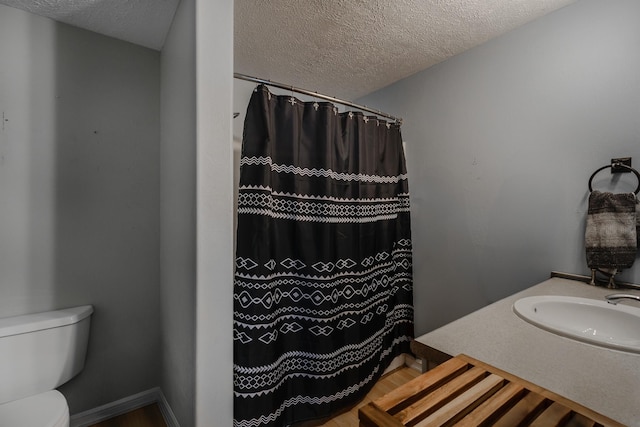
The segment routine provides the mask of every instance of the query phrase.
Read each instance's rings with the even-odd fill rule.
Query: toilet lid
[[[10,402],[0,405],[0,426],[5,427],[55,427],[68,425],[69,415],[69,411],[66,400],[62,394],[55,390],[54,390]]]

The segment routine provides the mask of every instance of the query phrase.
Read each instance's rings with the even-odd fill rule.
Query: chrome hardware
[[[624,299],[629,299],[633,300],[638,301],[640,302],[640,296],[636,295],[628,294],[610,294],[605,297],[608,303],[615,305],[621,300]]]

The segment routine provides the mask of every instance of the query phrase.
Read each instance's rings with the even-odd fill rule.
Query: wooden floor
[[[354,407],[332,418],[320,421],[308,422],[296,425],[296,427],[357,427],[359,423],[358,420],[358,409],[363,406],[420,375],[419,371],[406,367],[402,367],[391,372],[380,379],[366,397]],[[157,404],[153,404],[102,422],[89,427],[167,427]]]
[[[167,427],[158,405],[155,403],[144,407],[116,417],[90,426],[91,427]]]
[[[347,411],[327,420],[312,422],[308,422],[296,425],[296,427],[357,427],[359,423],[358,418],[358,409],[372,401],[388,393],[394,389],[406,383],[421,374],[419,371],[406,367],[401,367],[389,373],[380,379],[366,397],[355,406]]]

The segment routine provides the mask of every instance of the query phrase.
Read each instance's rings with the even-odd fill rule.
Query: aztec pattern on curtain
[[[291,96],[274,95],[262,84],[254,91],[248,109],[244,128],[238,208],[236,268],[234,283],[234,423],[236,427],[283,426],[310,419],[325,417],[363,398],[396,355],[409,352],[409,343],[413,336],[412,263],[407,175],[399,126],[357,112],[339,113],[332,103],[304,102]]]

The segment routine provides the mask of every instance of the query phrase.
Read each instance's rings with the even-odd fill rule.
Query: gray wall
[[[196,0],[196,28],[197,136],[197,256],[196,397],[196,427],[232,426],[232,405],[233,327],[232,323],[233,305],[232,279],[233,269],[233,190],[232,117],[233,81],[233,1]]]
[[[232,348],[233,198],[232,125],[233,1],[213,2],[209,0],[182,0],[162,52],[161,70],[162,82],[162,158],[161,199],[162,320],[163,348],[162,389],[181,425],[203,427],[231,426],[233,417],[232,394]]]
[[[406,141],[411,194],[415,284],[416,331],[419,335],[505,296],[544,280],[552,270],[587,274],[583,235],[588,192],[587,185],[591,173],[614,157],[632,156],[636,167],[640,167],[640,2],[633,0],[583,0],[359,100],[404,118],[403,136]],[[608,171],[594,181],[596,189],[630,191],[637,186],[635,179],[621,179],[616,186],[609,186]],[[627,281],[640,282],[640,263],[621,277]]]
[[[195,4],[193,0],[182,0],[175,16],[161,55],[161,262],[162,364],[162,378],[161,387],[179,423],[185,427],[194,426],[195,376],[195,307],[196,273],[196,111],[195,52]]]
[[[6,119],[0,128],[0,305],[0,317],[93,303],[95,309],[85,370],[61,389],[68,399],[73,414],[158,385],[160,344],[159,305],[159,53],[0,5],[0,108]]]

